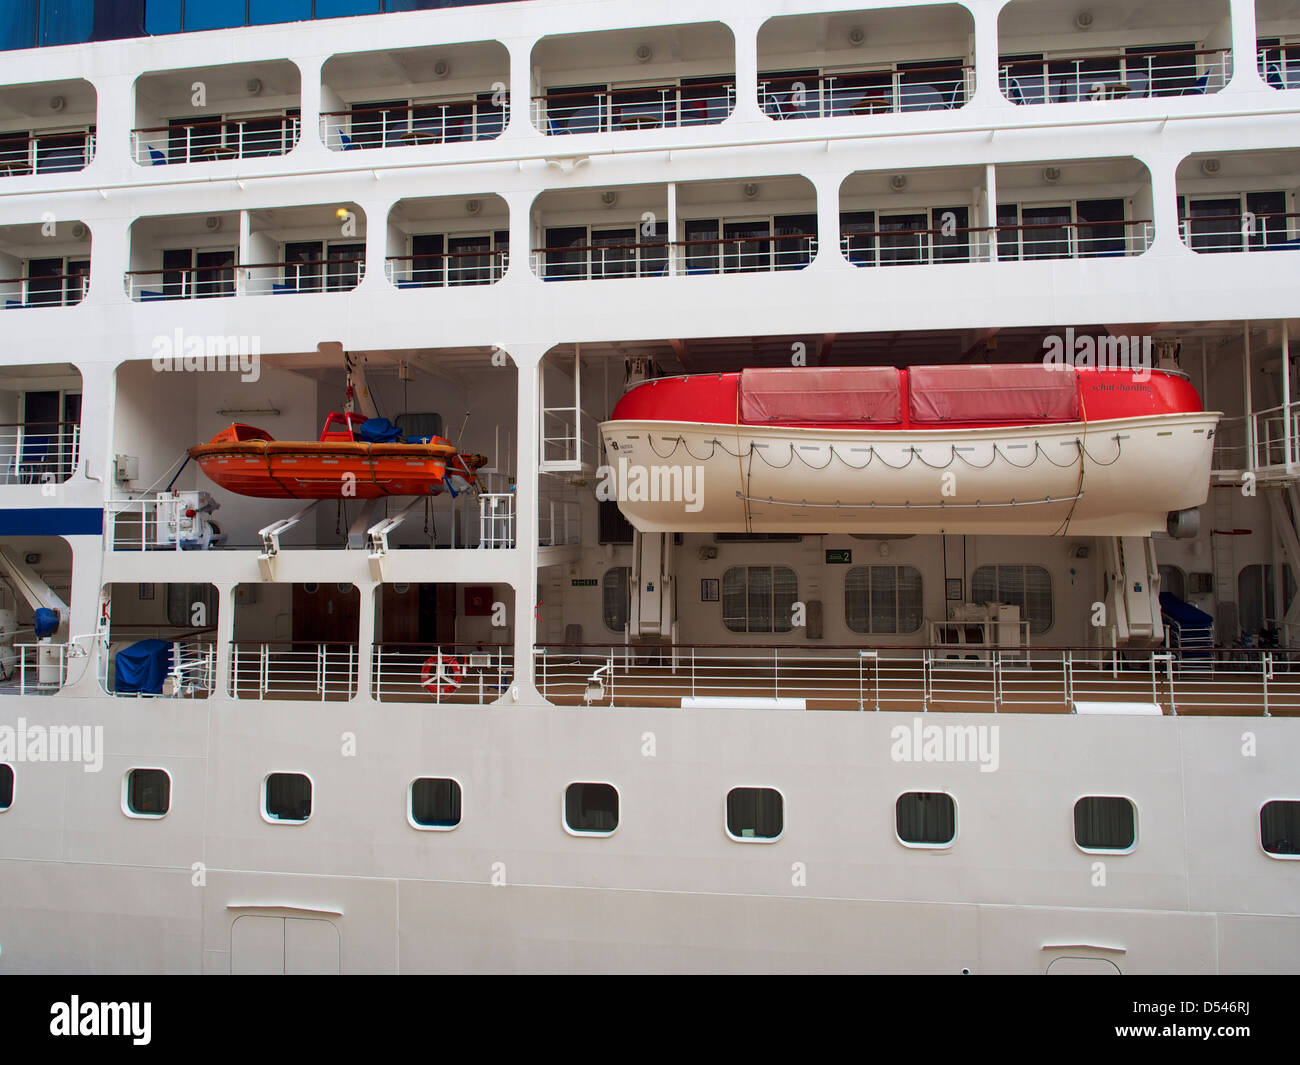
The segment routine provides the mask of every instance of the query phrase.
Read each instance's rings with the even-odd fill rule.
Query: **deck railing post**
[[[1272,656],[1270,652],[1266,652],[1261,655],[1261,661],[1263,696],[1263,716],[1267,717],[1271,716],[1269,705],[1269,687],[1268,683],[1271,677],[1272,669]]]

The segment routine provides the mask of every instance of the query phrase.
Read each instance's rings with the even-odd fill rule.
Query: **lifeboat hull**
[[[334,498],[372,499],[387,496],[431,495],[442,489],[446,476],[448,458],[456,452],[450,444],[395,444],[287,442],[259,440],[217,441],[189,449],[190,456],[214,483],[236,494],[261,498],[329,499]]]
[[[1217,414],[1195,409],[1161,413],[1171,407],[1200,407],[1193,390],[1189,398],[1180,382],[1164,382],[1104,411],[1113,415],[1128,407],[1136,416],[1075,419],[1039,424],[946,427],[909,423],[906,393],[901,408],[872,401],[883,422],[879,428],[838,425],[745,425],[733,374],[706,379],[679,379],[657,397],[643,385],[628,393],[600,429],[607,454],[598,492],[617,501],[628,521],[643,532],[733,532],[1147,536],[1165,529],[1169,512],[1199,507],[1207,498]],[[716,419],[703,421],[653,417],[675,409]],[[1102,387],[1091,407],[1116,402],[1103,384],[1093,379],[1087,388]],[[1054,409],[1083,413],[1081,402]]]

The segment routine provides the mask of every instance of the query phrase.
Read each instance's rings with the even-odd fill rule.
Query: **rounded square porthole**
[[[1300,800],[1271,800],[1262,806],[1260,812],[1260,837],[1262,849],[1271,857],[1286,860],[1300,859]],[[3,798],[2,781],[0,781],[0,799]]]
[[[305,822],[311,817],[313,788],[311,778],[299,773],[271,773],[264,779],[262,791],[262,817],[270,823],[291,823],[300,824]]]
[[[1076,846],[1087,853],[1128,853],[1136,846],[1136,806],[1130,799],[1122,796],[1086,796],[1077,800],[1074,809],[1074,829]]]
[[[431,831],[448,831],[457,827],[461,820],[462,789],[459,782],[451,778],[418,778],[411,783],[409,796],[408,821],[416,829]]]
[[[11,765],[0,763],[0,812],[7,810],[11,807],[13,800],[15,776]]]
[[[726,799],[726,830],[729,837],[737,842],[773,842],[782,836],[784,825],[784,802],[782,794],[777,789],[762,787],[739,787],[729,790]]]
[[[915,848],[944,849],[952,846],[955,841],[957,825],[957,812],[954,797],[944,792],[906,792],[896,799],[896,837],[905,846]]]
[[[170,776],[165,770],[153,768],[137,768],[126,771],[123,781],[122,809],[129,818],[156,819],[165,816],[170,808]]]
[[[565,790],[563,823],[567,832],[574,835],[609,836],[617,829],[619,821],[619,793],[613,785],[601,782],[573,782]]]

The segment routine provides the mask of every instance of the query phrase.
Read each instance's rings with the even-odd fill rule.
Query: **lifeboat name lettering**
[[[1044,352],[1043,363],[1048,369],[1105,370],[1131,371],[1134,381],[1142,382],[1150,379],[1153,362],[1152,357],[1153,341],[1151,336],[1109,336],[1095,337],[1091,335],[1076,336],[1074,327],[1067,327],[1064,337],[1049,334],[1043,341]]]
[[[598,468],[597,498],[602,501],[633,502],[684,502],[686,512],[697,513],[703,509],[704,468],[700,466],[657,465],[651,466],[630,463],[626,457],[619,457],[617,468],[604,464]]]
[[[260,377],[260,337],[256,336],[186,334],[179,326],[171,335],[162,334],[154,337],[152,365],[155,372],[237,372],[244,383],[256,382]]]

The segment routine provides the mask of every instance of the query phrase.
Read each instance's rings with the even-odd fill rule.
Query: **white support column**
[[[678,254],[678,249],[674,246],[678,240],[677,187],[676,182],[669,182],[667,186],[667,238],[670,246],[668,252],[668,272],[670,276],[675,276],[679,273]]]
[[[1148,251],[1158,254],[1192,254],[1189,247],[1184,244],[1180,233],[1177,204],[1178,188],[1174,161],[1166,156],[1160,156],[1156,162],[1147,157],[1139,160],[1147,166],[1151,184],[1152,206],[1151,218],[1154,225],[1154,238]]]
[[[531,60],[535,39],[531,37],[524,39],[514,39],[506,42],[509,53],[510,72],[509,83],[509,101],[510,117],[501,138],[535,136],[540,135],[532,120],[534,81]]]
[[[1230,0],[1233,58],[1233,78],[1229,85],[1230,90],[1258,91],[1266,88],[1266,84],[1260,76],[1258,68],[1258,37],[1256,15],[1256,0]]]
[[[1289,335],[1289,321],[1283,318],[1281,325],[1281,360],[1282,386],[1281,390],[1284,424],[1284,461],[1287,473],[1291,473],[1294,465],[1293,446],[1293,421],[1291,407],[1291,377]]]
[[[762,21],[738,20],[729,24],[734,34],[736,66],[736,90],[734,119],[744,122],[760,120],[764,117],[758,103],[758,73],[757,37]]]
[[[997,262],[998,233],[993,229],[997,226],[998,212],[998,199],[996,165],[990,163],[985,165],[985,187],[984,192],[986,207],[986,215],[983,225],[989,227],[989,231],[986,235],[987,239],[987,254],[989,262]]]
[[[1007,101],[1001,92],[999,81],[999,39],[998,30],[999,16],[1004,3],[992,2],[973,8],[975,41],[975,92],[968,106],[995,107],[1006,105]]]
[[[534,649],[537,629],[536,603],[539,550],[539,481],[540,389],[541,359],[549,345],[521,344],[510,346],[509,352],[517,368],[518,475],[515,504],[515,551],[503,551],[503,579],[509,579],[515,591],[514,678],[510,688],[517,690],[519,703],[538,704],[542,699],[535,686]],[[507,705],[515,704],[510,691],[506,695]]]
[[[213,695],[225,698],[234,698],[231,682],[231,668],[235,605],[234,600],[234,591],[236,584],[232,582],[215,582],[218,600],[216,630],[214,641],[216,645],[216,662]]]
[[[356,693],[359,698],[369,700],[373,687],[372,678],[373,656],[375,641],[375,625],[377,598],[379,587],[378,583],[358,583],[359,601],[359,622],[357,646],[357,666]]]
[[[809,269],[831,269],[847,265],[840,249],[840,187],[848,175],[837,172],[833,174],[818,174],[813,177],[813,193],[817,198],[817,252]]]

